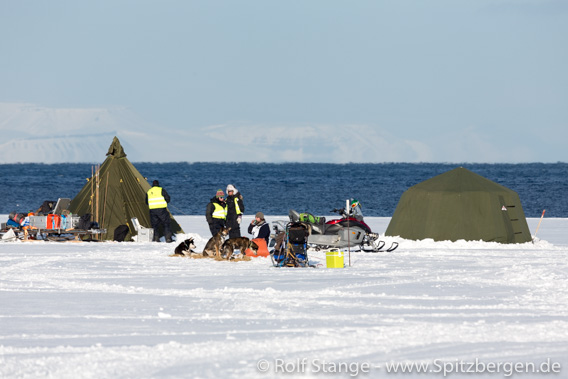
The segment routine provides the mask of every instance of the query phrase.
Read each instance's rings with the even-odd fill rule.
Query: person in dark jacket
[[[269,224],[265,221],[263,212],[257,212],[255,216],[255,220],[252,221],[248,228],[248,233],[253,235],[253,239],[258,238],[264,238],[268,246],[270,234],[270,228]]]
[[[226,189],[227,194],[226,201],[227,207],[227,211],[226,226],[231,228],[229,234],[229,238],[234,238],[241,237],[240,226],[242,218],[242,215],[245,209],[243,200],[243,196],[238,191],[232,184],[229,184]]]
[[[159,230],[160,224],[163,228],[165,238],[168,243],[172,242],[172,234],[170,226],[170,214],[167,208],[167,205],[170,201],[170,197],[166,190],[160,187],[158,180],[154,180],[151,189],[147,191],[146,198],[145,200],[149,207],[151,225],[154,231],[153,241],[158,242],[160,238]]]
[[[224,199],[224,195],[223,190],[219,189],[214,197],[210,201],[207,205],[206,210],[206,219],[213,237],[220,231],[220,229],[226,226],[227,208],[226,203]]]

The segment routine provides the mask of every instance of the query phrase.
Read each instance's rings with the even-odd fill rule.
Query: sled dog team
[[[185,256],[195,258],[200,258],[209,257],[218,260],[226,259],[226,260],[243,258],[247,249],[251,249],[255,255],[258,250],[258,245],[253,241],[246,237],[237,237],[227,239],[231,228],[222,227],[214,236],[209,239],[202,253],[195,252],[196,245],[194,243],[194,239],[192,238],[187,239],[178,245],[175,250],[173,256]],[[239,251],[238,255],[233,256],[235,250]]]
[[[229,184],[226,189],[227,196],[220,188],[207,205],[205,215],[212,235],[201,254],[194,251],[196,247],[193,238],[186,239],[176,247],[173,256],[210,257],[217,259],[234,259],[233,254],[235,250],[239,250],[241,256],[246,256],[246,250],[251,249],[256,256],[258,245],[246,237],[242,237],[240,233],[240,225],[245,208],[244,206],[243,197],[233,185]],[[161,187],[158,180],[154,180],[152,188],[147,192],[146,203],[149,207],[151,223],[154,230],[154,241],[159,241],[159,226],[164,227],[166,242],[172,242],[172,234],[170,228],[169,214],[167,207],[170,197],[166,190]],[[268,243],[268,236],[263,236]],[[256,236],[258,232],[252,234]]]

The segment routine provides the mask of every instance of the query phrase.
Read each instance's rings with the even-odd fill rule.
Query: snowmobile
[[[316,217],[309,213],[300,213],[294,210],[289,210],[289,215],[290,223],[304,223],[309,227],[310,231],[307,242],[308,246],[318,250],[335,248],[358,247],[361,251],[370,252],[375,252],[384,251],[386,242],[379,239],[379,234],[371,232],[371,229],[364,221],[360,203],[355,199],[350,199],[346,201],[346,208],[334,209],[330,212],[341,214],[341,218],[328,221],[323,217]],[[285,230],[287,222],[283,221],[273,221],[273,228],[277,234]],[[398,242],[394,242],[385,250],[388,252],[394,251],[398,246]]]

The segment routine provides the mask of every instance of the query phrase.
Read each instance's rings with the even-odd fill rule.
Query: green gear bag
[[[324,223],[321,221],[325,220],[321,217],[318,217],[313,215],[310,213],[300,213],[299,217],[299,221],[301,222],[305,222],[317,224]]]

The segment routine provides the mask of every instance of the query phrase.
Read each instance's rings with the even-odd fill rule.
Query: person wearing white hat
[[[226,189],[226,197],[227,211],[226,226],[231,228],[229,234],[229,238],[236,238],[241,237],[240,226],[242,215],[245,209],[242,194],[231,184],[229,184]]]

